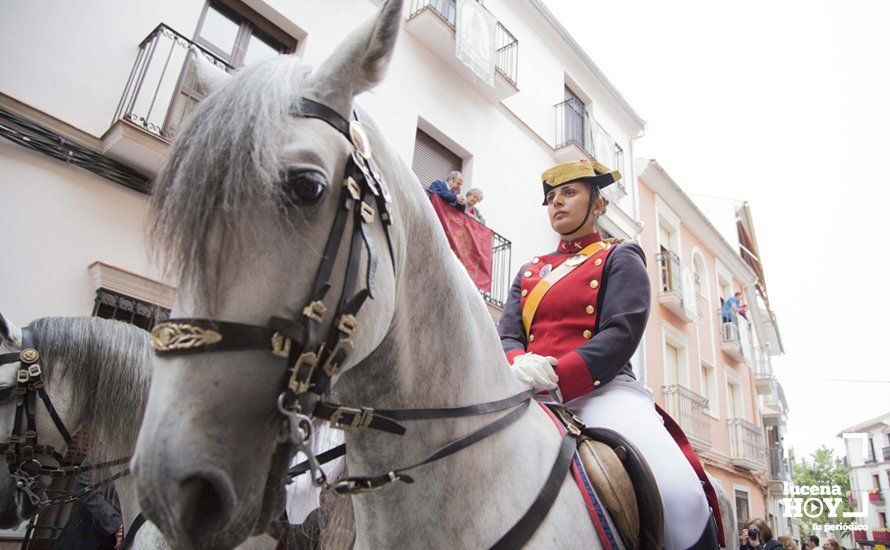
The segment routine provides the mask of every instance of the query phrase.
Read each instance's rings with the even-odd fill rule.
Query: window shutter
[[[424,188],[428,188],[432,182],[438,179],[444,181],[450,172],[462,170],[462,159],[424,132],[417,129],[412,168]]]

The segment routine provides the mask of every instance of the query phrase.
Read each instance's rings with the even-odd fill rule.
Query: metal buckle
[[[27,369],[20,369],[17,373],[17,381],[20,385],[21,384],[27,383],[30,377]]]
[[[324,322],[324,316],[327,310],[326,307],[322,301],[316,300],[311,303],[303,309],[303,315],[308,318],[320,324]]]
[[[35,363],[28,367],[28,373],[31,378],[38,378],[41,376],[42,372],[40,365]]]
[[[339,331],[347,335],[352,335],[357,325],[357,321],[354,315],[350,314],[345,314],[341,316],[338,328]]]
[[[288,387],[297,394],[305,393],[309,388],[311,378],[318,361],[318,355],[313,352],[305,352],[299,356],[293,368],[293,372],[289,382]],[[309,365],[308,373],[303,381],[297,378],[303,365]]]
[[[353,199],[357,201],[361,199],[361,189],[357,183],[352,177],[348,177],[343,183],[343,184],[347,189],[350,195]]]
[[[358,408],[344,407],[342,406],[337,408],[331,416],[330,421],[330,427],[346,431],[350,431],[357,428],[365,428],[369,426],[373,418],[373,409],[364,407]],[[352,419],[347,425],[340,422],[344,414],[352,414]]]
[[[275,332],[272,337],[271,341],[272,349],[274,355],[286,358],[289,356],[291,345],[291,340],[278,332]]]
[[[338,341],[335,347],[329,355],[323,366],[324,372],[330,377],[336,376],[341,370],[346,358],[354,351],[355,347],[351,339],[343,338]],[[342,358],[335,362],[337,355],[342,351],[346,352],[345,353]]]
[[[363,201],[360,203],[361,215],[364,221],[369,224],[373,223],[375,215],[374,211],[370,205]]]

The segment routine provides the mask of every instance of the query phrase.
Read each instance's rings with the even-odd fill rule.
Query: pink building
[[[772,372],[770,357],[783,352],[774,316],[770,310],[747,207],[729,209],[729,226],[739,233],[732,245],[655,160],[637,160],[639,216],[644,228],[638,239],[645,252],[652,286],[652,311],[643,343],[637,353],[634,367],[657,401],[683,428],[708,472],[718,479],[734,501],[736,519],[740,524],[753,517],[766,518],[777,535],[791,532],[778,507],[782,480],[790,479],[781,442],[784,433],[785,413],[784,395]],[[725,318],[720,306],[737,292],[741,293],[740,303],[746,305],[743,315],[733,311]]]

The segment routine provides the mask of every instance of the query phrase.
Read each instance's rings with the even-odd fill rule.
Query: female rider
[[[650,309],[650,289],[643,250],[636,243],[605,243],[597,231],[597,221],[608,205],[599,189],[619,180],[621,174],[595,162],[580,161],[557,165],[542,174],[545,201],[552,229],[561,237],[556,251],[535,257],[521,268],[514,281],[498,328],[505,353],[520,381],[538,390],[555,389],[567,408],[588,426],[614,429],[637,446],[648,462],[658,485],[664,509],[665,545],[667,549],[716,548],[717,536],[707,499],[694,469],[666,429],[649,393],[635,378],[629,361],[643,335]]]

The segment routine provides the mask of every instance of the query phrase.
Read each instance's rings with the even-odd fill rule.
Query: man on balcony
[[[737,312],[741,304],[740,299],[742,295],[740,292],[736,292],[733,296],[725,300],[721,309],[722,318],[724,323],[733,321],[733,314]]]
[[[463,180],[461,172],[457,171],[452,171],[448,176],[445,181],[439,180],[435,180],[430,184],[429,191],[438,195],[447,203],[463,211],[466,204],[466,197],[460,193]]]

